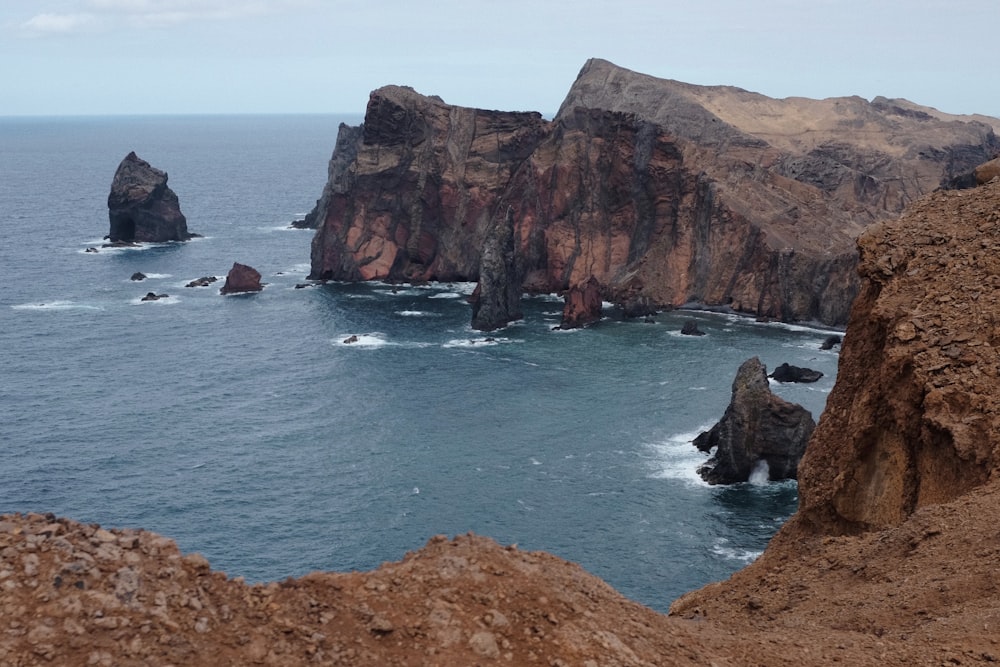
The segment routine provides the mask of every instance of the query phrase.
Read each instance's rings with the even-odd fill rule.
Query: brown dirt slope
[[[922,200],[900,220],[874,227],[860,239],[862,287],[843,346],[838,382],[800,468],[801,508],[757,562],[727,580],[688,594],[675,603],[669,618],[631,602],[579,567],[547,554],[523,552],[480,537],[434,538],[423,549],[369,573],[317,573],[294,580],[253,586],[212,571],[203,556],[180,554],[174,542],[144,531],[104,529],[42,514],[0,516],[0,665],[583,665],[974,665],[1000,661],[1000,484],[997,480],[997,373],[1000,307],[996,293],[1000,236],[1000,181],[973,190],[937,193]]]

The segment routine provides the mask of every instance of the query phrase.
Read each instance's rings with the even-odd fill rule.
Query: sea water
[[[795,482],[769,483],[758,474],[750,484],[710,488],[695,473],[706,457],[689,443],[723,414],[738,365],[755,354],[771,369],[783,362],[822,370],[825,378],[812,385],[773,385],[774,391],[820,415],[834,380],[838,354],[818,349],[828,332],[810,327],[760,323],[733,315],[682,310],[664,313],[647,322],[608,317],[587,330],[557,331],[562,302],[553,295],[525,298],[523,321],[488,335],[470,329],[469,285],[330,284],[305,288],[312,231],[288,229],[319,198],[339,122],[360,123],[360,116],[0,118],[0,512],[48,512],[110,527],[140,527],[173,537],[184,551],[202,552],[217,569],[258,582],[320,570],[370,569],[420,547],[431,535],[472,532],[576,561],[630,597],[662,611],[681,593],[726,576],[754,559],[797,505]],[[167,173],[196,240],[130,249],[100,249],[108,225],[106,200],[117,164],[131,150]],[[185,288],[191,279],[224,275],[234,261],[257,267],[267,285],[258,295],[220,296],[218,286]],[[693,318],[706,336],[684,337],[678,331]],[[169,297],[155,302],[140,301],[149,290]]]

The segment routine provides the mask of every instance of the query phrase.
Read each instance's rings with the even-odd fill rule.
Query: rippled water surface
[[[583,565],[627,595],[660,610],[686,590],[726,576],[754,558],[797,504],[795,483],[707,487],[693,471],[704,458],[689,441],[723,414],[737,366],[756,354],[771,368],[785,361],[827,373],[817,385],[776,386],[774,390],[820,414],[836,370],[837,354],[817,349],[826,332],[687,310],[661,314],[653,324],[607,319],[586,331],[556,332],[561,302],[553,297],[527,298],[524,321],[489,336],[470,330],[469,283],[406,287],[333,284],[296,290],[306,278],[312,232],[287,229],[288,222],[309,210],[322,188],[338,122],[361,120],[328,116],[0,119],[0,218],[4,242],[0,249],[0,511],[47,511],[112,527],[137,526],[172,536],[185,551],[201,551],[221,570],[253,580],[280,579],[318,569],[369,569],[419,547],[432,535],[474,531],[526,549],[544,549]],[[205,236],[187,243],[85,253],[108,232],[106,200],[114,170],[130,149],[168,174],[191,230]],[[223,276],[235,260],[262,272],[267,288],[257,295],[221,297],[217,287],[187,288],[184,284],[203,275]],[[705,337],[679,336],[684,320],[696,318]],[[170,295],[157,303],[139,301],[148,290]],[[143,283],[128,280],[136,270],[149,276]]]

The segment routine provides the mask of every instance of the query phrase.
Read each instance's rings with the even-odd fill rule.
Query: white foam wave
[[[433,299],[460,299],[463,295],[457,292],[441,292],[429,296],[426,298]]]
[[[738,549],[727,546],[728,540],[725,538],[717,538],[712,548],[713,553],[726,559],[737,561],[748,564],[757,559],[763,552],[754,550]]]
[[[486,338],[453,339],[448,341],[441,346],[444,348],[466,348],[488,346],[493,346],[503,343],[512,342],[507,338],[486,337]]]
[[[130,300],[129,303],[135,305],[157,304],[166,305],[179,303],[181,300],[177,297],[167,295],[154,300],[143,301],[141,296]]]
[[[692,441],[701,433],[708,430],[713,426],[715,422],[709,422],[694,430],[678,433],[667,437],[666,441],[648,444],[651,455],[649,459],[649,465],[652,471],[650,477],[660,479],[675,479],[696,486],[709,487],[708,483],[703,480],[697,472],[698,467],[706,462],[708,456],[693,446]]]
[[[404,317],[438,317],[441,315],[439,313],[429,312],[430,311],[408,310],[401,311],[397,311],[396,314]]]
[[[371,349],[383,347],[391,344],[382,333],[375,332],[366,334],[355,334],[347,333],[340,336],[333,340],[333,343],[338,346],[358,348],[359,349]]]
[[[73,303],[75,302],[57,300],[57,301],[38,303],[28,303],[11,305],[11,308],[15,310],[40,311],[50,311],[72,310],[76,309],[83,310],[92,310],[99,311],[104,309],[102,307],[85,304]]]

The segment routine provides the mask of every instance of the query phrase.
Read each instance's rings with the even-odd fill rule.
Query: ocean
[[[360,123],[362,117],[306,116],[0,118],[0,512],[47,512],[109,527],[142,527],[174,538],[184,552],[202,552],[218,570],[253,581],[278,580],[316,570],[366,570],[420,548],[432,535],[473,532],[575,561],[632,599],[662,611],[685,591],[725,578],[755,558],[798,504],[795,482],[709,487],[694,472],[705,459],[689,442],[724,414],[737,366],[755,354],[771,369],[783,362],[822,370],[826,377],[812,385],[773,385],[774,391],[820,415],[834,380],[838,353],[818,349],[829,332],[808,326],[760,323],[730,314],[682,310],[659,314],[652,323],[608,317],[587,330],[557,331],[562,301],[553,295],[525,298],[525,320],[488,335],[470,329],[469,284],[330,284],[305,288],[312,231],[289,229],[320,197],[339,122]],[[108,232],[107,197],[117,164],[130,150],[168,174],[191,231],[204,236],[187,242],[91,252]],[[259,294],[220,296],[218,287],[184,287],[203,275],[223,277],[235,261],[261,271],[267,287]],[[690,318],[708,335],[689,338],[678,333]],[[149,290],[169,297],[155,302],[140,301]]]

